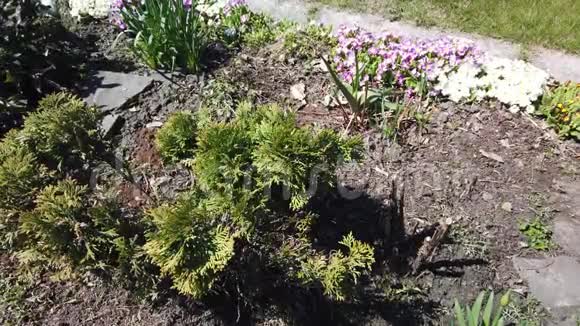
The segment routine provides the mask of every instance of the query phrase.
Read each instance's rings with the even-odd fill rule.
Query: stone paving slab
[[[560,182],[556,183],[556,188],[560,190],[557,197],[556,213],[554,224],[554,240],[567,254],[580,257],[580,182]],[[578,277],[580,283],[580,274]]]
[[[306,3],[302,0],[247,0],[252,9],[268,13],[278,19],[285,18],[305,24],[311,19],[317,22],[332,25],[335,29],[341,25],[358,25],[370,31],[379,32],[384,31],[417,38],[432,38],[445,35],[449,36],[467,38],[473,40],[479,48],[494,56],[512,59],[518,59],[521,55],[521,45],[501,40],[477,35],[431,28],[430,29],[419,27],[409,23],[389,21],[382,16],[356,13],[322,6],[319,10],[313,11],[314,5]],[[560,51],[538,48],[534,48],[529,55],[530,62],[538,67],[547,71],[558,80],[563,81],[569,80],[580,81],[580,56],[570,55]]]
[[[558,217],[554,223],[554,241],[565,251],[569,254],[580,258],[580,219],[571,217],[563,217]],[[580,284],[580,272],[577,279]]]
[[[103,112],[109,112],[124,106],[127,102],[142,92],[150,86],[155,79],[154,77],[144,76],[133,74],[122,73],[107,71],[97,71],[94,75],[90,76],[83,86],[81,94],[84,100],[90,105],[95,105],[100,108]]]
[[[552,258],[534,259],[517,257],[513,258],[513,263],[520,276],[528,282],[532,295],[540,301],[546,307],[556,310],[566,308],[580,308],[580,258],[563,256]]]
[[[573,307],[571,308],[566,308],[554,309],[550,311],[551,318],[547,322],[547,326],[578,326],[578,321],[580,317],[580,308]]]

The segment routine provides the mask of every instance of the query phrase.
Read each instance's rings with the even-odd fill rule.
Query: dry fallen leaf
[[[304,101],[306,97],[305,92],[306,87],[304,83],[299,83],[292,86],[291,87],[290,91],[293,98],[299,101]]]
[[[501,163],[504,163],[504,159],[500,156],[497,154],[491,152],[487,152],[483,150],[480,149],[479,151],[483,156]]]
[[[508,139],[503,139],[499,141],[501,142],[500,143],[503,147],[510,148],[511,146]]]
[[[501,206],[502,210],[506,211],[507,212],[512,212],[512,204],[509,202],[504,202]]]

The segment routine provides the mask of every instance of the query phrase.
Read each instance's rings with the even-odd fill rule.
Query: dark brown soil
[[[387,139],[374,129],[363,131],[367,152],[366,159],[359,165],[348,165],[340,171],[338,181],[348,189],[361,193],[352,199],[326,198],[314,203],[329,223],[339,220],[357,232],[356,237],[372,241],[382,226],[380,221],[393,215],[393,184],[404,194],[404,218],[406,234],[413,235],[441,220],[451,224],[451,233],[414,275],[409,268],[421,244],[402,240],[386,244],[379,254],[386,258],[385,263],[375,266],[374,279],[364,281],[374,294],[356,302],[336,304],[299,296],[282,300],[274,294],[253,318],[243,319],[241,323],[267,325],[286,325],[289,318],[296,324],[379,325],[415,325],[438,324],[445,318],[454,299],[471,300],[483,289],[493,288],[496,292],[508,288],[525,289],[512,267],[511,258],[515,256],[551,255],[557,252],[540,253],[524,247],[517,223],[530,218],[558,206],[557,182],[580,183],[580,150],[577,144],[560,141],[542,127],[542,122],[523,115],[514,115],[496,103],[458,105],[443,102],[430,105],[430,122],[423,128],[411,128],[406,138],[398,142]],[[198,109],[204,79],[225,78],[249,89],[257,103],[277,103],[297,111],[301,124],[342,129],[347,124],[341,108],[328,109],[322,102],[334,89],[325,72],[306,69],[303,62],[292,64],[280,62],[266,50],[244,52],[231,59],[229,63],[205,77],[176,77],[177,86],[167,82],[158,84],[137,99],[132,109],[121,113],[125,122],[117,139],[119,152],[139,174],[135,184],[122,183],[119,190],[122,201],[130,208],[147,207],[156,202],[173,198],[191,185],[191,174],[183,166],[164,166],[153,144],[154,128],[145,128],[148,123],[165,120],[172,111]],[[206,306],[172,294],[159,305],[140,300],[134,293],[93,276],[92,281],[57,283],[46,280],[36,282],[26,293],[21,324],[60,325],[218,325],[235,323],[236,307],[209,310]],[[97,37],[96,44],[102,48],[108,46],[113,34],[107,26],[104,38],[100,33],[104,26],[94,23],[80,30]],[[306,104],[291,98],[290,87],[300,82],[306,85]],[[11,260],[3,255],[0,267],[3,276],[12,274]],[[341,231],[320,234],[320,241],[332,243]],[[286,307],[271,302],[285,302]]]
[[[136,164],[141,165],[147,164],[151,169],[157,170],[162,167],[162,160],[158,151],[155,145],[155,129],[143,128],[137,132],[136,139],[137,137],[137,143],[132,154],[132,159]]]

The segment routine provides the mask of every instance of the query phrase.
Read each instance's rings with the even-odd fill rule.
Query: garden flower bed
[[[549,75],[527,64],[487,57],[465,39],[416,40],[388,34],[374,35],[355,27],[343,27],[334,34],[322,25],[300,26],[252,12],[241,0],[232,0],[222,6],[179,0],[115,1],[111,20],[83,22],[71,29],[79,39],[91,40],[93,47],[78,50],[88,58],[83,66],[74,69],[69,82],[54,88],[54,75],[43,76],[50,88],[28,91],[22,66],[5,64],[0,115],[15,117],[3,126],[0,147],[0,305],[2,322],[20,324],[74,324],[81,320],[88,324],[264,324],[352,324],[361,325],[446,324],[460,315],[449,314],[456,299],[465,306],[483,290],[514,291],[509,301],[506,295],[494,310],[508,321],[540,322],[545,317],[542,307],[533,303],[511,262],[511,256],[539,257],[565,253],[563,248],[550,244],[555,208],[562,214],[574,214],[557,184],[578,184],[579,88],[573,82],[550,88]],[[76,94],[84,93],[83,80],[100,69],[159,76],[122,106],[106,112],[87,106]],[[99,129],[103,117],[118,121],[105,132]],[[532,239],[531,227],[543,236]],[[542,128],[543,118],[555,131]]]

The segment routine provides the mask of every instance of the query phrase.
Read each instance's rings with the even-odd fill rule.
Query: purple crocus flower
[[[408,80],[418,82],[424,75],[429,80],[433,80],[437,73],[444,67],[453,68],[465,62],[478,62],[481,55],[470,41],[445,37],[431,40],[419,40],[401,37],[386,33],[375,35],[356,27],[341,26],[338,30],[337,35],[338,45],[335,50],[334,62],[340,75],[348,82],[354,79],[356,72],[356,62],[359,61],[359,67],[376,67],[376,71],[362,71],[360,77],[366,79],[369,74],[373,73],[373,78],[368,81],[379,88],[387,76],[394,76],[394,85],[405,88]]]
[[[247,4],[246,0],[229,0],[226,4],[223,9],[224,14],[228,14],[234,9],[238,7],[245,6],[247,6]]]

